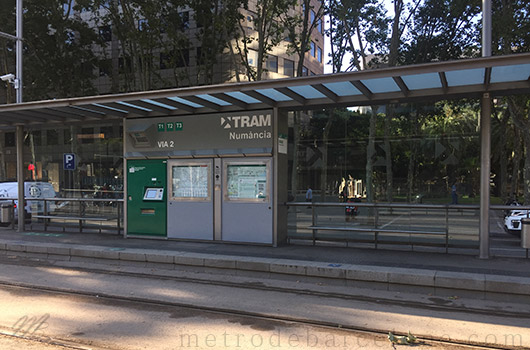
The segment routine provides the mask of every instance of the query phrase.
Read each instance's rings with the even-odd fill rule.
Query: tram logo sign
[[[242,116],[221,117],[221,125],[224,129],[239,128],[262,127],[271,127],[271,114],[260,114],[262,115]]]

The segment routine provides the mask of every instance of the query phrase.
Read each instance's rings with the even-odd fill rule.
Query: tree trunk
[[[291,173],[291,193],[295,202],[296,200],[297,191],[298,183],[298,165],[299,159],[298,159],[300,136],[300,111],[295,111],[293,118],[293,157]]]
[[[418,150],[417,140],[414,139],[418,133],[418,112],[413,112],[411,116],[412,128],[415,134],[411,135],[410,146],[410,154],[408,167],[407,180],[407,202],[409,203],[413,202],[414,198],[414,186],[416,171],[416,158]]]
[[[520,145],[521,141],[520,131],[516,128],[514,128],[514,135],[515,133],[514,142],[514,155],[512,159],[512,163],[513,165],[512,169],[511,188],[511,196],[517,195],[519,187],[519,176],[521,156],[521,149]]]
[[[524,192],[523,190],[524,198],[524,204],[526,205],[530,204],[530,133],[526,132],[523,135],[525,150],[525,156],[524,179]]]
[[[334,110],[331,110],[329,114],[330,114],[328,120],[324,129],[322,138],[323,140],[323,157],[322,161],[321,182],[321,201],[324,202],[326,201],[327,185],[327,174],[328,166],[327,162],[328,158],[328,143],[330,131],[333,122],[334,114]]]
[[[375,136],[376,132],[377,110],[378,106],[371,106],[372,112],[370,118],[369,134],[368,139],[367,151],[366,172],[366,197],[368,202],[374,202],[375,197],[374,194],[373,173],[373,169],[375,158]]]
[[[523,139],[525,154],[524,177],[524,184],[523,191],[525,203],[530,203],[530,157],[528,154],[530,150],[530,135],[527,130],[530,130],[530,119],[524,115],[524,100],[520,98],[510,97],[508,100],[508,106],[518,135],[518,139],[520,140],[522,134],[522,139]],[[513,145],[516,153],[521,151],[520,141],[516,138],[516,143]],[[514,164],[514,176],[515,174],[515,168],[519,169],[519,165],[520,161],[517,161],[517,164]],[[520,160],[520,156],[517,156],[518,160]]]
[[[394,107],[391,105],[387,105],[387,109],[384,123],[384,144],[385,156],[386,178],[386,199],[390,204],[393,200],[393,181],[392,158],[392,153],[390,141],[391,123],[394,113]]]

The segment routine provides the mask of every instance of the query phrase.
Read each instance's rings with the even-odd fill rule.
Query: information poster
[[[208,165],[196,165],[192,166],[172,166],[172,194],[173,198],[209,198],[209,193],[208,189],[209,185],[209,169]]]
[[[267,198],[268,195],[267,190],[267,166],[263,164],[264,165],[228,165],[227,170],[227,193],[229,199],[254,199]]]

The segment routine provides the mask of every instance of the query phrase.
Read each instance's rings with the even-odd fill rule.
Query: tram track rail
[[[11,283],[0,280],[0,288],[5,288],[36,291],[46,293],[58,294],[110,301],[141,304],[145,306],[158,307],[176,307],[190,310],[213,313],[229,316],[246,317],[269,321],[291,323],[327,329],[339,330],[378,337],[384,337],[388,336],[389,329],[379,329],[347,325],[330,322],[256,312],[208,306],[192,305],[186,303],[156,300],[148,298],[132,296],[123,296],[106,293],[98,293],[75,290],[66,288],[50,287],[20,283]],[[497,310],[490,310],[467,308],[463,309],[449,306],[381,298],[375,298],[364,296],[321,292],[302,289],[283,288],[273,287],[258,283],[252,284],[243,284],[226,281],[214,281],[196,278],[159,276],[118,271],[110,271],[91,268],[79,268],[59,267],[66,270],[80,271],[90,273],[149,279],[158,279],[188,283],[196,283],[237,288],[272,291],[314,296],[328,298],[335,298],[381,304],[395,305],[426,310],[452,312],[481,315],[496,316],[515,318],[530,318],[530,312],[508,312]],[[422,344],[443,347],[448,346],[472,349],[501,349],[505,350],[524,349],[520,346],[484,343],[441,338],[424,334],[414,334],[421,340]],[[59,340],[53,339],[57,344],[66,348],[85,350],[90,349],[101,349],[91,345],[87,347],[83,344],[69,341],[63,344]],[[17,336],[1,331],[0,335],[11,336]],[[56,268],[57,266],[49,265]]]
[[[212,279],[213,275],[210,273],[201,274],[209,277],[202,278],[192,277],[172,276],[149,273],[121,271],[92,267],[72,267],[49,264],[48,267],[59,268],[66,270],[117,276],[151,279],[192,283],[247,289],[279,292],[339,299],[361,301],[365,302],[390,305],[432,310],[433,311],[443,311],[470,314],[506,317],[523,319],[530,318],[530,312],[514,311],[506,311],[495,309],[485,309],[455,306],[417,301],[403,300],[379,297],[374,297],[356,294],[348,294],[333,292],[325,292],[308,289],[280,287],[264,283],[262,278],[257,282],[244,283],[218,279]],[[42,266],[41,264],[37,265],[34,260],[24,259],[24,265],[29,266]],[[19,265],[20,259],[16,262],[12,261],[0,261],[5,264]],[[431,299],[440,300],[440,297],[433,296]],[[4,282],[0,281],[0,286],[4,285]],[[306,282],[305,285],[311,284],[311,282]],[[273,276],[270,280],[274,280]]]

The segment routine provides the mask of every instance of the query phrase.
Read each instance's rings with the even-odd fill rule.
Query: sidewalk
[[[392,285],[418,287],[436,294],[442,290],[458,290],[474,292],[480,297],[488,299],[498,293],[518,296],[530,302],[530,259],[512,258],[495,258],[483,260],[473,256],[435,253],[364,249],[337,247],[292,245],[279,247],[256,246],[236,244],[124,238],[114,234],[80,233],[47,233],[31,231],[20,233],[8,228],[0,228],[0,254],[16,255],[36,258],[105,263],[136,263],[165,265],[172,270],[181,266],[198,266],[206,268],[265,273],[272,275],[294,275],[302,277],[335,279],[345,283],[372,282],[386,285],[388,289]]]

